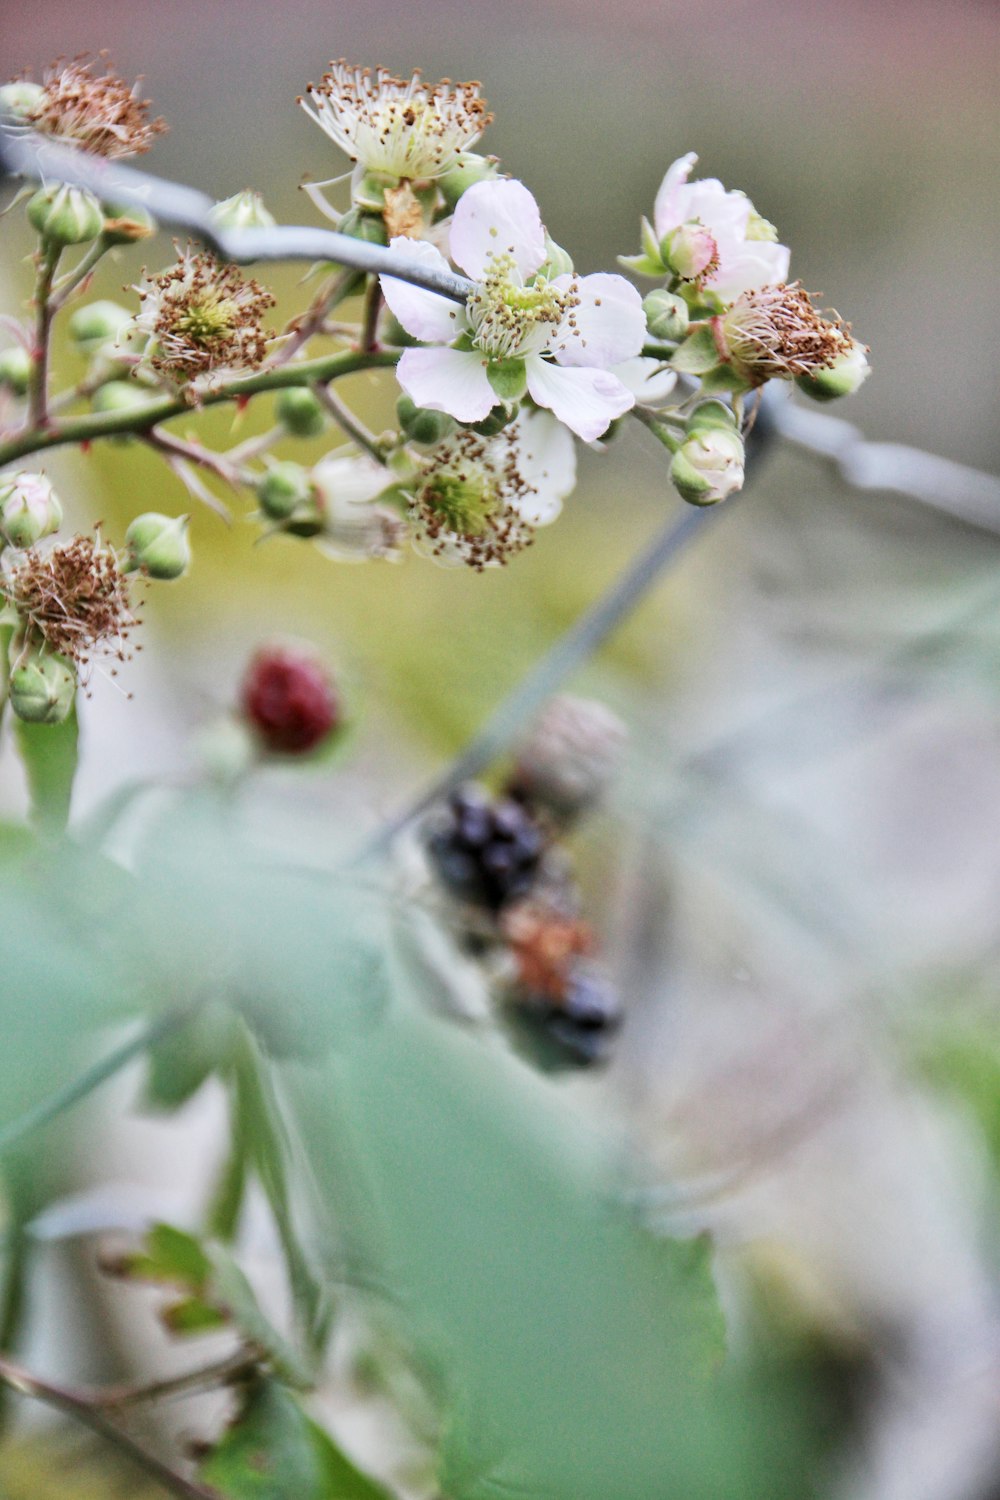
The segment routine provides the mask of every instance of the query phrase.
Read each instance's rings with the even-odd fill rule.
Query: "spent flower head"
[[[396,77],[382,66],[374,70],[351,65],[342,59],[332,63],[319,84],[309,84],[301,106],[346,154],[365,170],[399,179],[418,180],[434,179],[446,173],[460,155],[478,140],[492,118],[475,82],[453,84],[447,79],[432,85],[424,83],[418,70],[407,80]]]
[[[133,325],[149,337],[143,358],[158,374],[180,383],[202,377],[255,370],[264,360],[270,335],[260,321],[276,299],[254,279],[244,278],[236,267],[188,247],[179,251],[176,265],[154,277],[144,273],[144,281],[135,288],[143,305]]]
[[[131,655],[126,646],[132,629],[140,622],[133,610],[128,581],[121,571],[119,555],[102,540],[98,531],[94,536],[79,535],[46,551],[34,548],[19,553],[7,563],[0,585],[5,601],[19,617],[26,640],[44,644],[47,649],[85,668],[95,656],[109,656],[123,662]]]
[[[84,53],[70,61],[58,60],[45,71],[40,89],[20,115],[23,121],[45,136],[107,158],[119,158],[147,152],[156,137],[168,128],[163,118],[149,119],[150,103],[137,96],[138,81],[131,85],[111,70],[105,55],[93,58]]]
[[[735,365],[752,385],[759,385],[771,378],[795,379],[832,366],[852,345],[850,329],[835,312],[831,319],[821,316],[800,282],[767,286],[743,293],[725,313],[713,320],[713,330],[722,359]]]

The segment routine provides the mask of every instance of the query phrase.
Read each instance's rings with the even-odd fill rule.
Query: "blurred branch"
[[[367,242],[323,227],[283,226],[234,230],[220,228],[209,219],[214,200],[194,188],[174,183],[46,139],[20,125],[0,122],[0,176],[27,178],[42,182],[59,181],[87,189],[106,202],[147,209],[158,222],[188,231],[224,261],[242,264],[269,261],[297,260],[335,263],[371,275],[387,274],[463,303],[475,285],[465,277],[412,260],[403,252]]]

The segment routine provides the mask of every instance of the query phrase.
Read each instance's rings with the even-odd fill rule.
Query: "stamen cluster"
[[[221,263],[205,253],[193,253],[190,248],[180,253],[176,266],[136,287],[143,306],[135,325],[151,336],[147,359],[154,370],[178,381],[214,373],[256,369],[264,360],[270,335],[260,321],[276,299],[255,280],[243,277],[235,266]]]
[[[149,119],[150,103],[137,97],[138,80],[133,86],[109,70],[105,55],[93,59],[83,53],[69,62],[57,61],[44,73],[41,96],[28,115],[29,122],[42,134],[107,158],[118,158],[144,153],[167,127],[163,118]]]
[[[513,254],[505,252],[491,256],[485,275],[468,299],[467,309],[476,345],[494,359],[514,358],[541,352],[550,344],[552,331],[566,319],[570,330],[574,331],[573,309],[580,300],[571,290],[557,288],[541,276],[527,286],[521,283]]]
[[[332,64],[319,85],[309,84],[306,90],[313,109],[303,100],[303,106],[345,154],[369,170],[411,180],[432,179],[445,173],[459,154],[475,143],[492,118],[475,82],[452,84],[448,78],[432,86],[424,83],[418,70],[407,81],[396,77],[382,66],[373,70],[350,65],[342,59]]]
[[[131,657],[127,645],[131,630],[141,622],[132,610],[128,580],[121,572],[117,553],[102,542],[98,533],[93,537],[80,535],[45,552],[33,548],[22,552],[2,582],[3,594],[22,620],[26,637],[44,642],[50,650],[84,667],[95,655],[110,655],[122,663]]]
[[[852,347],[850,328],[836,313],[830,320],[819,313],[800,282],[766,286],[743,293],[722,317],[712,321],[722,357],[737,364],[756,385],[772,378],[792,378],[811,375],[818,370],[829,367]]]
[[[410,517],[418,544],[437,559],[462,561],[477,571],[506,563],[509,557],[529,546],[535,531],[522,517],[518,504],[537,492],[519,473],[517,440],[504,434],[487,441],[469,430],[456,434],[430,452],[422,462],[421,474],[411,495]]]

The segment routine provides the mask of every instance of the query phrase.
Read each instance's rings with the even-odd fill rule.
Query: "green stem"
[[[54,283],[51,307],[53,314],[64,306],[72,294],[83,282],[106,252],[111,248],[110,243],[103,235],[99,235],[92,243],[86,253],[73,269]]]
[[[383,300],[380,280],[376,277],[371,277],[365,296],[363,327],[360,343],[363,350],[370,353],[375,351],[378,346],[377,336],[378,322]]]
[[[61,253],[61,246],[44,243],[39,253],[38,270],[34,299],[36,314],[33,360],[28,395],[28,418],[30,427],[44,428],[48,421],[47,400],[50,332],[54,308],[51,297],[54,276]]]
[[[0,468],[26,455],[69,444],[82,444],[126,433],[141,435],[160,423],[178,416],[191,416],[193,407],[180,396],[159,396],[143,407],[102,413],[85,413],[42,428],[35,421],[24,431],[0,445]],[[369,353],[351,350],[260,372],[233,381],[205,394],[199,403],[204,407],[245,400],[263,392],[328,382],[360,370],[394,367],[400,356],[400,350]]]
[[[384,463],[385,454],[377,439],[336,394],[324,384],[317,384],[313,389],[317,398],[326,408],[345,434],[366,451],[379,463]]]
[[[645,426],[650,430],[660,443],[672,453],[676,453],[681,445],[681,441],[670,432],[666,424],[668,420],[664,415],[655,412],[647,408],[637,405],[632,410],[632,414]]]

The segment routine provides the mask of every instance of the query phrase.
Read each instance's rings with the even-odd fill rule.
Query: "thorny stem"
[[[272,369],[287,364],[304,345],[316,334],[322,331],[329,315],[355,290],[359,277],[357,271],[347,270],[339,275],[327,280],[305,313],[294,321],[287,339],[274,354],[266,367]]]
[[[101,234],[94,240],[86,253],[73,269],[55,283],[51,300],[51,309],[53,313],[61,310],[75,290],[84,282],[98,262],[110,247],[109,241]]]
[[[311,388],[316,396],[341,428],[351,439],[370,454],[377,462],[383,463],[385,455],[375,435],[371,433],[334,391],[324,384],[318,384]]]
[[[233,488],[237,488],[240,484],[250,482],[251,476],[227,455],[221,455],[199,443],[182,439],[171,433],[161,431],[157,428],[152,428],[143,435],[143,440],[151,447],[165,455],[206,468]]]
[[[182,397],[158,396],[143,407],[110,412],[82,414],[45,427],[35,424],[0,445],[0,467],[29,454],[67,444],[85,444],[106,437],[127,433],[141,435],[173,417],[192,414],[192,408]],[[200,406],[207,407],[246,399],[263,392],[316,383],[324,384],[360,370],[392,367],[398,362],[401,350],[367,353],[352,350],[339,352],[276,369],[267,369],[222,385],[202,396]]]
[[[50,331],[55,309],[51,295],[55,272],[61,253],[61,246],[50,245],[39,250],[38,270],[35,292],[36,317],[32,367],[28,395],[28,425],[38,429],[44,428],[48,421],[47,397]]]
[[[22,1395],[38,1400],[72,1418],[104,1438],[171,1493],[187,1500],[219,1500],[218,1493],[181,1475],[143,1447],[111,1421],[83,1392],[40,1378],[4,1356],[0,1356],[0,1380]]]

